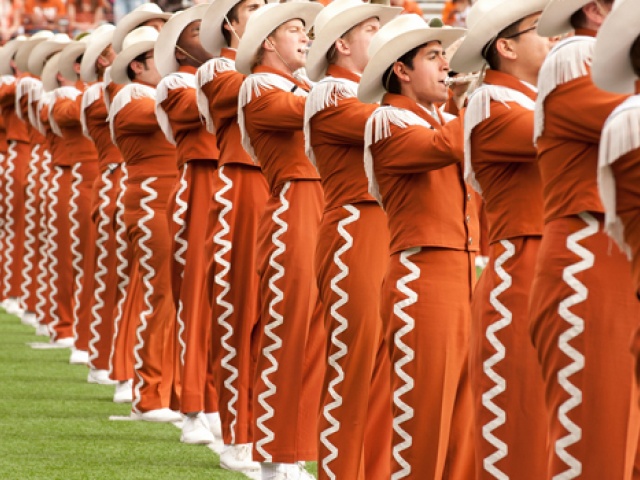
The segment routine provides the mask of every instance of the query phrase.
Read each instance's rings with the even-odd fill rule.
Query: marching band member
[[[254,358],[257,349],[260,321],[258,289],[259,279],[256,269],[258,240],[257,236],[258,222],[268,198],[267,184],[259,168],[242,147],[238,118],[238,94],[245,76],[235,70],[236,49],[251,15],[264,4],[263,0],[221,0],[211,4],[204,16],[200,36],[203,47],[215,57],[199,68],[196,77],[199,109],[209,131],[215,132],[219,151],[218,170],[214,178],[214,204],[208,224],[208,234],[214,243],[213,257],[209,263],[207,277],[207,291],[212,308],[212,360],[218,396],[224,448],[220,456],[220,465],[226,469],[239,471],[251,476],[260,475],[260,464],[252,460],[252,414],[251,396],[253,388]]]
[[[325,200],[325,210],[319,230],[315,259],[319,293],[323,305],[327,345],[326,369],[322,392],[320,421],[318,430],[319,478],[390,478],[391,421],[388,350],[384,338],[380,312],[379,293],[387,266],[389,239],[385,213],[369,193],[363,162],[365,123],[378,105],[361,103],[356,97],[360,77],[368,61],[367,51],[372,38],[381,26],[400,13],[401,8],[365,3],[359,0],[334,0],[316,18],[314,24],[315,38],[309,52],[307,71],[311,80],[318,81],[307,98],[305,112],[305,135],[307,155],[315,165],[321,177]]]
[[[365,170],[369,179],[369,192],[381,203],[387,214],[390,237],[389,264],[381,291],[381,312],[392,362],[391,388],[393,403],[392,478],[474,478],[472,404],[468,375],[468,356],[470,321],[470,301],[475,279],[474,256],[478,249],[478,219],[471,189],[465,184],[462,171],[463,141],[461,121],[435,108],[435,104],[447,102],[449,94],[445,82],[449,66],[443,50],[465,33],[463,29],[431,28],[418,15],[399,16],[380,29],[369,47],[370,59],[359,84],[358,97],[362,102],[382,101],[365,126]]]
[[[476,460],[477,478],[500,478],[544,479],[546,469],[547,433],[543,381],[537,357],[530,340],[528,306],[532,279],[543,226],[542,186],[536,162],[537,151],[533,143],[533,124],[538,72],[551,46],[549,39],[539,36],[535,31],[540,14],[549,0],[529,0],[518,2],[479,0],[472,7],[468,17],[469,32],[451,60],[452,69],[459,72],[479,71],[488,64],[482,85],[470,95],[464,116],[465,140],[465,178],[482,196],[487,217],[490,247],[488,264],[480,278],[472,300],[472,323],[470,353],[470,374],[476,414]]]
[[[290,478],[302,479],[311,478],[301,462],[316,459],[317,416],[323,371],[321,359],[324,338],[313,264],[313,256],[323,204],[319,176],[304,154],[303,122],[305,99],[310,87],[307,82],[293,75],[305,65],[308,39],[307,32],[322,5],[311,2],[291,2],[263,6],[251,15],[238,46],[235,68],[247,76],[239,92],[238,117],[243,147],[262,168],[270,193],[258,230],[258,269],[260,277],[260,296],[262,331],[254,384],[254,443],[253,458],[261,463],[262,480]]]
[[[207,224],[212,204],[214,178],[218,156],[215,136],[208,132],[201,121],[196,98],[195,71],[212,56],[200,44],[201,20],[209,4],[202,4],[175,14],[162,29],[154,49],[155,62],[162,79],[157,86],[156,103],[156,116],[167,140],[176,146],[179,177],[170,198],[169,221],[172,243],[171,278],[178,325],[181,396],[180,411],[186,416],[182,429],[181,441],[190,444],[212,444],[217,441],[221,445],[221,436],[218,412],[218,398],[211,370],[210,354],[211,310],[205,286],[207,255],[212,249],[212,239],[207,236]]]
[[[133,263],[138,265],[141,291],[140,301],[133,305],[131,314],[137,323],[136,334],[132,413],[133,418],[155,422],[174,422],[182,418],[176,410],[179,401],[176,380],[175,309],[172,301],[169,257],[170,243],[168,224],[167,203],[176,178],[176,148],[166,140],[157,122],[155,114],[155,86],[161,80],[153,59],[153,49],[158,36],[157,30],[149,25],[135,29],[127,35],[110,71],[113,82],[125,85],[111,101],[109,116],[112,139],[119,148],[127,167],[127,186],[123,200],[125,208],[124,217],[128,238],[133,246]],[[135,288],[135,284],[130,284],[128,288]]]
[[[597,0],[565,1],[551,0],[539,20],[538,31],[541,36],[558,36],[575,29],[576,35],[557,43],[545,60],[539,74],[534,130],[543,189],[545,226],[537,260],[530,299],[531,335],[542,369],[545,386],[549,433],[549,453],[547,477],[582,478],[630,478],[637,447],[639,426],[629,345],[640,314],[640,308],[634,294],[628,260],[604,233],[604,211],[597,189],[598,149],[603,125],[612,111],[626,97],[601,91],[593,84],[589,67],[595,42],[594,36],[611,8],[612,1]],[[602,411],[609,412],[605,419]]]

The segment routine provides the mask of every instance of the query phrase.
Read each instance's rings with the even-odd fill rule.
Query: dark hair
[[[393,66],[396,62],[400,62],[407,66],[408,68],[413,69],[413,62],[420,49],[424,48],[429,43],[424,43],[414,48],[403,55],[385,71],[382,77],[382,86],[390,93],[397,94],[401,94],[400,82],[397,76],[393,70]]]
[[[148,52],[143,52],[143,53],[134,58],[127,66],[127,76],[132,82],[135,78],[135,73],[131,67],[131,62],[135,61],[146,64],[146,56]]]
[[[500,68],[500,56],[497,47],[497,41],[502,38],[507,38],[518,33],[518,31],[524,18],[519,20],[518,20],[505,28],[494,38],[490,42],[486,44],[482,50],[482,54],[491,69],[496,70]]]
[[[574,12],[570,19],[570,23],[573,29],[578,29],[586,27],[587,23],[587,18],[584,12],[583,7],[578,10]],[[602,0],[605,4],[609,5],[613,3],[613,0]]]
[[[632,67],[636,75],[636,76],[640,77],[640,34],[635,40],[632,45],[630,51],[630,55]]]

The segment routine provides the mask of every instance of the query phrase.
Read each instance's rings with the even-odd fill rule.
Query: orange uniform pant
[[[181,402],[180,409],[184,414],[205,411],[209,413],[218,411],[218,398],[212,373],[213,367],[209,359],[211,343],[211,309],[205,286],[208,260],[207,251],[211,251],[212,239],[207,237],[207,223],[212,204],[214,179],[217,162],[198,160],[183,165],[171,196],[171,204],[169,222],[171,233],[171,273],[173,297],[177,314],[179,349],[178,349],[181,391]]]
[[[25,232],[25,192],[27,185],[27,179],[28,167],[31,155],[31,144],[9,140],[4,176],[5,186],[4,204],[6,217],[5,230],[4,273],[4,288],[3,293],[5,298],[21,298],[22,273],[24,254]]]
[[[53,169],[53,174],[51,187],[52,201],[50,205],[51,220],[50,229],[50,241],[48,254],[51,288],[50,293],[51,321],[49,325],[52,340],[73,337],[73,286],[74,280],[71,249],[71,233],[70,210],[72,175],[71,167],[55,165]]]
[[[116,270],[117,280],[113,317],[113,336],[109,364],[110,378],[121,382],[134,379],[134,349],[136,342],[136,330],[138,323],[139,310],[138,306],[141,301],[141,285],[138,264],[133,262],[133,247],[127,235],[127,227],[124,221],[124,198],[127,186],[128,172],[125,163],[121,163],[117,169],[120,173],[119,192],[116,197],[115,210],[114,214],[116,246],[115,255],[117,262]]]
[[[134,318],[139,318],[136,330],[137,341],[134,350],[134,397],[132,407],[134,411],[141,412],[170,407],[175,403],[174,378],[176,367],[175,309],[171,292],[170,263],[171,242],[167,217],[167,204],[175,182],[175,176],[156,177],[144,176],[144,171],[136,172],[133,167],[128,166],[129,176],[123,200],[125,208],[124,217],[128,237],[133,247],[133,262],[138,265],[141,288],[141,302],[133,306]]]
[[[471,295],[475,277],[474,255],[464,251],[430,248],[412,248],[391,256],[381,295],[381,309],[390,351],[392,367],[391,387],[393,404],[392,474],[399,478],[409,478],[418,480],[443,478],[466,480],[474,478],[473,424],[473,409],[468,370]]]
[[[45,147],[42,151],[40,169],[40,176],[39,181],[40,187],[37,200],[39,221],[39,258],[36,275],[37,285],[37,292],[36,290],[37,301],[35,306],[36,318],[39,324],[44,325],[51,323],[51,288],[49,262],[50,234],[50,225],[51,215],[50,206],[52,198],[55,198],[55,194],[52,190],[53,167],[51,163],[51,154]]]
[[[380,291],[388,261],[389,239],[386,216],[376,203],[361,203],[335,208],[325,212],[319,231],[316,258],[317,281],[324,311],[325,333],[327,341],[326,368],[322,392],[319,428],[319,448],[318,478],[371,479],[390,479],[392,423],[388,348],[384,339],[380,310]]]
[[[578,471],[584,479],[631,478],[638,442],[639,415],[633,373],[633,359],[630,353],[631,339],[640,317],[640,309],[631,280],[629,262],[603,231],[601,215],[585,213],[578,216],[557,219],[546,224],[536,266],[530,303],[531,333],[545,381],[550,445],[546,479],[563,474],[570,478]]]
[[[212,327],[212,352],[224,444],[249,444],[252,440],[251,424],[252,420],[251,402],[260,324],[259,299],[259,277],[256,270],[258,235],[258,224],[268,197],[268,188],[260,168],[236,164],[228,164],[219,168],[215,178],[214,191],[215,206],[211,213],[209,224],[212,231],[211,237],[214,243],[214,252],[208,271],[208,281],[213,318]]]
[[[547,457],[547,431],[542,374],[529,332],[529,300],[540,237],[520,237],[493,243],[489,248],[489,262],[482,274],[473,295],[470,353],[470,372],[476,415],[475,444],[477,479],[509,478],[537,480],[545,478],[546,464],[542,459]]]
[[[284,184],[281,190],[269,197],[258,231],[258,269],[260,278],[261,319],[263,326],[260,341],[260,353],[257,359],[253,410],[254,414],[254,441],[253,458],[257,461],[292,463],[298,461],[315,460],[317,456],[317,419],[322,381],[324,373],[322,358],[325,345],[321,306],[318,298],[314,268],[314,252],[322,209],[323,195],[319,181],[291,181]]]
[[[114,314],[118,281],[116,269],[118,265],[116,251],[117,247],[116,238],[116,202],[121,191],[120,182],[122,171],[120,164],[114,163],[104,168],[94,182],[92,194],[92,220],[96,228],[94,289],[90,304],[91,317],[89,346],[89,365],[92,369],[103,370],[109,370],[109,360],[114,332]]]
[[[24,258],[22,274],[21,298],[27,312],[35,313],[38,285],[37,280],[38,266],[40,259],[40,211],[38,207],[39,193],[42,187],[40,182],[43,156],[45,148],[44,144],[33,144],[31,150],[31,157],[28,165],[27,182],[25,193],[25,227]]]
[[[96,224],[92,221],[91,214],[94,207],[92,197],[93,185],[98,174],[98,161],[73,164],[72,171],[73,177],[71,207],[72,211],[72,249],[74,272],[74,328],[75,348],[84,351],[88,351],[89,346],[91,315],[91,300],[94,294],[95,253],[96,237]]]

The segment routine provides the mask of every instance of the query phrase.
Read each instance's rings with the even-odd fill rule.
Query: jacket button
[[[471,201],[472,196],[471,193],[467,193],[467,201]]]
[[[465,220],[466,223],[469,223],[471,219],[470,215],[466,215]]]
[[[469,237],[468,242],[469,245],[472,245],[473,241],[472,237]]]

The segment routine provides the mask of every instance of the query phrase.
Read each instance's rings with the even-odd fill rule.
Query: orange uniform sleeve
[[[363,144],[364,140],[365,125],[369,117],[378,106],[374,104],[366,104],[361,102],[355,98],[346,98],[339,101],[337,106],[322,110],[314,115],[311,119],[312,130],[314,135],[330,137],[334,143],[355,144]]]
[[[167,98],[160,104],[166,112],[170,113],[169,117],[172,124],[180,129],[191,128],[199,128],[202,124],[200,114],[197,105],[196,90],[192,88],[175,88],[168,91]]]
[[[507,105],[497,102],[492,102],[490,119],[481,123],[473,129],[471,136],[472,146],[472,152],[482,151],[481,157],[488,159],[492,162],[533,162],[536,158],[537,149],[533,144],[534,112],[513,103]],[[500,138],[499,142],[494,140]]]
[[[122,108],[117,114],[114,120],[115,131],[124,134],[138,134],[148,132],[155,132],[160,128],[157,122],[155,111],[155,102],[153,98],[147,97],[142,97],[131,102]]]
[[[58,126],[66,128],[81,128],[80,117],[80,103],[83,96],[79,95],[76,99],[62,98],[57,99],[53,107],[51,112],[53,119]]]
[[[12,83],[7,83],[0,85],[0,108],[4,108],[7,107],[11,108],[15,103],[16,86],[16,82],[10,82]]]
[[[306,97],[302,96],[297,96],[276,88],[271,89],[263,89],[260,96],[253,99],[245,108],[246,114],[250,114],[250,121],[253,126],[258,129],[267,131],[272,130],[280,131],[285,130],[303,130],[304,110]]]
[[[230,70],[217,74],[215,80],[211,82],[212,85],[209,98],[209,106],[215,120],[230,119],[237,117],[238,111],[238,97],[239,91],[246,76],[236,71]]]
[[[421,125],[410,125],[405,128],[401,128],[395,125],[391,124],[391,135],[371,145],[372,152],[376,159],[376,169],[391,174],[401,174],[420,173],[445,167],[463,161],[464,147],[462,122],[459,117],[444,125],[439,131]]]

